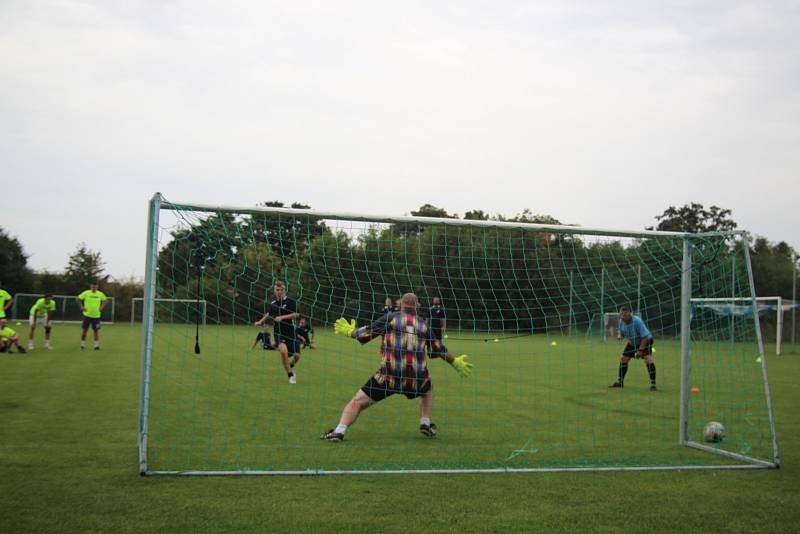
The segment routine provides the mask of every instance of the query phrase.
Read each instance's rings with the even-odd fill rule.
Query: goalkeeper
[[[346,431],[356,420],[362,411],[394,394],[403,394],[409,399],[420,398],[420,432],[427,437],[434,437],[436,433],[435,425],[431,423],[430,416],[434,398],[433,389],[428,369],[429,350],[432,358],[440,357],[452,365],[462,377],[470,376],[473,365],[467,361],[467,355],[454,357],[440,341],[433,339],[427,322],[416,314],[420,303],[414,293],[406,293],[401,300],[401,310],[383,316],[369,325],[356,329],[355,319],[349,323],[342,317],[335,322],[335,332],[349,336],[364,344],[379,336],[384,336],[380,351],[383,359],[381,367],[357,392],[343,409],[338,426],[322,435],[322,439],[332,441],[342,441]]]

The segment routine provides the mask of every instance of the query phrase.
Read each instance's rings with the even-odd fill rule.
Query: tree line
[[[208,322],[242,324],[263,313],[274,279],[285,278],[307,314],[317,321],[328,322],[341,314],[370,320],[383,305],[383,299],[414,289],[426,303],[434,296],[442,297],[462,328],[516,332],[543,331],[595,324],[597,315],[625,303],[637,307],[657,328],[674,329],[682,252],[679,241],[664,239],[630,240],[624,241],[553,232],[532,232],[515,229],[406,223],[374,225],[351,232],[341,224],[316,217],[265,213],[242,217],[224,212],[194,219],[191,225],[176,231],[160,248],[158,262],[158,296],[193,299],[199,295],[208,302]],[[107,275],[101,255],[80,242],[61,272],[32,272],[21,243],[0,228],[0,282],[10,292],[78,294],[92,280],[100,280],[102,290],[117,299],[115,321],[128,319],[131,298],[143,294],[142,280],[118,280]],[[745,295],[747,279],[743,261],[735,262],[738,243],[713,236],[696,238],[693,269],[695,296],[730,296],[731,287]],[[788,244],[759,237],[749,244],[757,295],[792,297],[792,250]],[[693,204],[669,208],[656,217],[657,224],[648,229],[699,232],[736,229],[730,210]],[[462,219],[560,224],[556,218],[526,210],[512,217],[472,209]],[[460,216],[427,203],[410,215],[456,219]],[[284,203],[273,201],[261,205],[282,208]],[[307,205],[295,203],[289,207],[307,209]]]

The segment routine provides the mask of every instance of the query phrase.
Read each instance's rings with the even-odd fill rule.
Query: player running
[[[320,438],[330,441],[342,441],[347,430],[356,420],[362,411],[394,394],[403,394],[409,399],[420,397],[420,432],[427,437],[435,437],[437,427],[429,420],[434,398],[433,388],[428,369],[429,351],[432,357],[440,357],[452,365],[461,377],[471,375],[472,364],[466,361],[467,355],[454,357],[441,342],[432,339],[429,327],[426,321],[417,315],[419,304],[416,296],[412,293],[406,293],[401,300],[401,310],[382,317],[368,325],[356,329],[355,319],[349,323],[343,318],[338,319],[334,326],[335,332],[349,336],[364,344],[379,336],[384,335],[380,351],[383,358],[381,367],[356,393],[343,409],[337,426],[324,433]]]
[[[650,378],[650,391],[656,391],[656,368],[652,358],[653,336],[640,317],[632,314],[627,306],[621,306],[620,311],[620,317],[618,341],[626,337],[628,341],[620,359],[618,380],[608,387],[615,388],[624,388],[624,379],[628,369],[628,363],[631,358],[644,358]]]
[[[296,302],[287,296],[285,282],[278,280],[275,284],[273,291],[276,298],[270,303],[268,311],[255,325],[259,326],[270,317],[274,322],[274,334],[276,346],[280,353],[282,364],[288,376],[289,384],[296,384],[296,377],[294,369],[300,358],[300,346],[296,337],[294,319],[299,316]],[[291,354],[293,359],[288,359]]]
[[[44,347],[49,350],[53,348],[50,345],[52,313],[56,311],[56,304],[51,294],[49,293],[38,299],[31,308],[29,314],[29,329],[28,350],[34,349],[34,337],[37,324],[44,325],[45,335]]]

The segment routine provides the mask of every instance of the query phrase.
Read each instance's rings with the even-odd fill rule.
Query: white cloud
[[[142,273],[146,201],[158,189],[174,200],[250,205],[266,199],[298,200],[328,210],[404,213],[428,201],[460,213],[473,209],[514,214],[526,208],[587,226],[643,227],[668,206],[694,201],[732,208],[741,226],[800,248],[793,217],[798,191],[800,120],[800,56],[793,39],[800,15],[792,2],[535,2],[461,2],[451,5],[416,2],[4,2],[0,7],[0,168],[15,194],[1,225],[20,237],[37,268],[61,268],[78,240],[103,251],[112,274]],[[42,223],[34,205],[47,212],[57,226]],[[386,193],[402,186],[402,195]]]

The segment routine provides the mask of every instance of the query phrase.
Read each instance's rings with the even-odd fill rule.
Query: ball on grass
[[[700,388],[696,387],[692,387],[690,391],[693,393],[696,393],[700,392]]]
[[[551,346],[557,346],[557,342],[556,341],[552,341],[551,344]]]
[[[495,343],[499,342],[499,340],[500,339],[496,338],[493,340]]]
[[[654,349],[653,347],[651,350],[652,353],[655,353],[656,351],[655,347]]]
[[[21,326],[22,324],[21,322],[17,322],[16,325],[17,326]]]
[[[760,356],[756,359],[756,363],[761,363],[762,361],[761,357]]]

